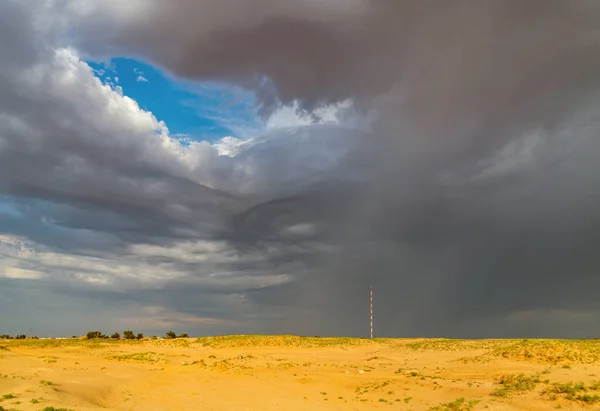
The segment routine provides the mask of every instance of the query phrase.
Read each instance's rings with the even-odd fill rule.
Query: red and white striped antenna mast
[[[370,286],[370,337],[372,340],[373,336],[373,288],[374,287]]]

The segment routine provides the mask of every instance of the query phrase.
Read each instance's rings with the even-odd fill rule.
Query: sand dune
[[[42,410],[47,407],[64,408],[77,411],[107,409],[114,410],[371,410],[509,410],[600,409],[600,341],[509,340],[456,341],[452,340],[354,339],[305,338],[286,336],[235,336],[195,339],[124,341],[89,340],[0,340],[0,406],[7,410]]]

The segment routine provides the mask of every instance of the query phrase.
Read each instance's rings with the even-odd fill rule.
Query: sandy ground
[[[47,407],[81,410],[109,409],[114,410],[376,410],[524,410],[585,409],[600,410],[600,384],[593,385],[600,377],[600,341],[526,341],[380,340],[284,337],[239,336],[195,339],[124,341],[47,340],[0,340],[0,404],[5,410],[42,410]]]

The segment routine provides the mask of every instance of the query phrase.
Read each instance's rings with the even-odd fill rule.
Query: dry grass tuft
[[[109,354],[104,357],[107,359],[117,361],[134,362],[155,363],[160,362],[164,362],[156,352],[140,352],[142,353],[122,354]]]

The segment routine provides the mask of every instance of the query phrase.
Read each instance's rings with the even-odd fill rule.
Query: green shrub
[[[587,391],[596,391],[600,389],[600,383],[594,383],[587,388],[583,382],[576,383],[570,382],[562,384],[556,383],[550,388],[545,390],[544,394],[549,394],[555,398],[559,395],[570,401],[578,401],[589,404],[594,404],[600,402],[600,396],[597,394],[587,394]]]
[[[585,394],[583,395],[577,396],[577,400],[581,401],[585,403],[594,404],[600,402],[600,396],[596,394],[591,395],[589,394]]]
[[[531,376],[526,376],[523,374],[506,374],[499,377],[498,384],[503,386],[490,394],[492,395],[501,397],[505,397],[513,393],[533,390],[541,380],[537,375]]]
[[[109,337],[98,331],[89,331],[86,335],[87,339],[91,340],[92,339],[106,339]]]
[[[433,411],[471,411],[475,405],[481,402],[477,400],[467,401],[463,398],[458,398],[457,400],[444,404],[440,404],[439,406],[431,407],[430,410]]]
[[[134,339],[136,338],[134,332],[130,330],[125,330],[124,333],[124,338],[130,340]]]

